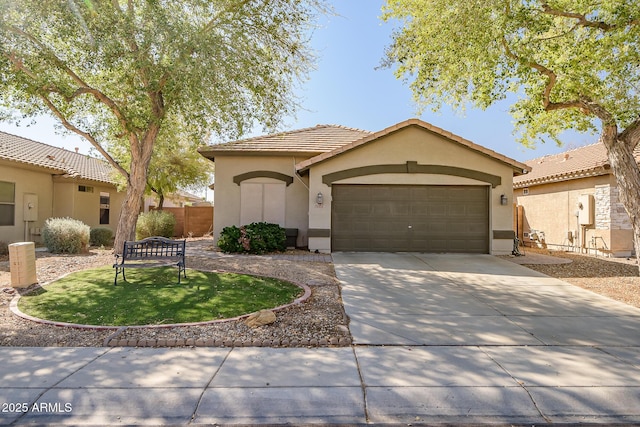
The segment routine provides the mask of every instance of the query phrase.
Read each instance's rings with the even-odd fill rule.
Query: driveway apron
[[[334,253],[333,257],[337,275],[342,285],[342,295],[366,392],[369,418],[378,422],[410,422],[416,420],[459,422],[495,420],[578,423],[587,422],[640,422],[640,309],[618,302],[499,258],[486,255],[396,253]]]

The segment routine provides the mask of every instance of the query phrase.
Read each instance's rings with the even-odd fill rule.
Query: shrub
[[[113,232],[110,228],[104,227],[99,227],[90,229],[90,246],[112,246],[114,237]]]
[[[225,252],[238,253],[247,252],[245,253],[261,254],[266,252],[281,251],[286,250],[286,236],[285,229],[276,224],[262,222],[258,223],[253,223],[241,227],[231,226],[223,229],[217,244],[220,249]]]
[[[8,245],[6,242],[0,241],[0,255],[8,255],[9,251]]]
[[[169,212],[160,210],[155,210],[149,212],[140,214],[137,221],[136,230],[136,239],[139,240],[149,237],[158,236],[169,238],[173,237],[174,230],[176,222],[175,216]]]
[[[243,252],[243,248],[241,243],[241,233],[240,229],[236,226],[224,227],[221,233],[220,237],[217,243],[218,247],[224,252],[229,253],[238,253]]]
[[[88,247],[90,238],[90,227],[82,222],[71,218],[50,218],[45,221],[42,233],[44,242],[50,252],[55,253],[78,253],[86,251]]]

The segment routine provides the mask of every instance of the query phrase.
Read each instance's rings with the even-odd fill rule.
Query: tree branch
[[[563,17],[567,18],[576,19],[581,26],[588,27],[597,28],[608,31],[615,27],[602,21],[597,21],[597,22],[588,20],[585,15],[577,13],[563,11],[550,6],[546,0],[542,4],[542,9],[543,13],[555,16]]]
[[[615,125],[615,120],[611,114],[603,107],[589,98],[581,95],[577,99],[561,102],[551,102],[551,93],[557,81],[557,76],[554,71],[539,63],[521,58],[511,50],[505,38],[502,38],[502,44],[507,57],[532,68],[547,77],[548,81],[544,88],[542,101],[545,111],[553,111],[565,109],[576,108],[580,110],[587,115],[594,115],[602,121],[604,126],[608,126]]]
[[[26,32],[13,26],[8,27],[3,26],[4,29],[12,32],[17,35],[25,38],[35,45],[38,49],[47,54],[59,68],[73,80],[79,87],[75,93],[87,93],[93,95],[97,100],[105,105],[108,109],[112,111],[118,121],[125,131],[128,123],[123,113],[115,102],[101,91],[92,87],[81,78],[63,61],[49,49],[38,40]],[[12,62],[15,65],[32,79],[37,80],[37,76],[32,73],[30,74],[26,72],[26,67],[18,60],[12,60],[12,54],[5,54]],[[63,94],[58,88],[55,92]]]
[[[47,106],[61,122],[65,128],[81,136],[91,143],[106,160],[128,180],[129,173],[108,153],[90,133],[83,131],[69,122],[59,109],[55,105],[46,95],[42,94],[40,96]]]
[[[252,0],[243,0],[238,3],[233,5],[233,6],[216,13],[214,17],[205,25],[201,31],[204,33],[209,31],[215,26],[217,21],[219,17],[225,13],[227,13],[234,9],[236,10],[241,8]]]
[[[640,141],[640,116],[622,132],[618,135],[618,139],[623,141],[626,144],[630,146],[633,151],[637,146]]]

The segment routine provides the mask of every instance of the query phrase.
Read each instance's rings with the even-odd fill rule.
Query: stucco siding
[[[267,171],[280,173],[293,178],[292,184],[285,186],[285,207],[284,228],[295,228],[299,230],[297,246],[307,246],[308,215],[307,192],[303,178],[296,176],[295,163],[305,159],[297,157],[285,156],[233,156],[223,155],[215,158],[215,193],[214,193],[216,212],[214,220],[214,240],[217,241],[223,228],[234,225],[238,226],[246,224],[241,224],[241,186],[234,182],[234,178],[243,174],[258,171]],[[273,184],[281,182],[273,178],[259,176],[242,181],[248,183],[254,183]]]
[[[114,234],[116,230],[121,208],[125,198],[125,192],[117,192],[114,186],[103,185],[95,182],[75,180],[54,180],[53,188],[54,190],[54,200],[53,217],[69,217],[81,221],[92,228],[101,227],[111,228]],[[101,193],[109,193],[110,203],[108,224],[100,224],[100,197]],[[93,188],[91,192],[81,192],[78,188],[80,185]]]
[[[340,171],[372,165],[399,165],[415,162],[419,165],[432,165],[447,166],[486,173],[500,178],[500,184],[492,188],[487,181],[451,175],[412,173],[399,173],[367,175],[338,180],[333,183],[374,184],[461,185],[489,185],[489,214],[491,230],[512,230],[513,220],[512,199],[512,183],[513,169],[509,166],[485,155],[468,149],[441,136],[417,127],[408,127],[314,165],[309,170],[310,179],[309,192],[309,229],[331,230],[331,187],[322,181],[324,176]],[[513,241],[500,239],[491,239],[491,254],[507,253],[511,251]],[[309,248],[313,250],[328,251],[330,247],[330,237],[317,237],[310,239]],[[321,206],[314,202],[318,192],[323,194],[324,202]],[[508,202],[507,207],[500,204],[500,195],[506,195]]]
[[[514,190],[517,204],[523,207],[523,231],[528,233],[532,230],[544,231],[545,244],[551,248],[577,250],[595,249],[618,256],[628,256],[633,248],[632,237],[627,215],[619,201],[615,180],[611,175],[599,176],[528,187],[528,195],[523,194],[523,189]],[[594,224],[582,226],[577,215],[579,199],[583,195],[590,195],[594,197]]]
[[[25,229],[26,231],[26,240],[38,240],[38,236],[31,236],[32,229],[40,228],[44,225],[44,221],[52,215],[53,197],[51,174],[38,172],[38,171],[12,167],[8,164],[0,164],[0,181],[11,182],[15,184],[15,222],[13,226],[0,226],[0,241],[7,243],[11,243],[25,240]],[[25,194],[33,194],[37,196],[37,220],[26,224],[24,220],[25,216],[24,199]]]

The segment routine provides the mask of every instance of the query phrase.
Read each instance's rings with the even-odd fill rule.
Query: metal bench
[[[178,267],[178,284],[180,284],[181,278],[181,274],[186,278],[185,256],[186,240],[174,240],[161,237],[151,237],[138,241],[125,241],[122,255],[116,255],[116,262],[113,266],[116,270],[114,281],[116,287],[119,274],[121,274],[126,282],[125,268],[148,268],[168,266],[174,266]]]

